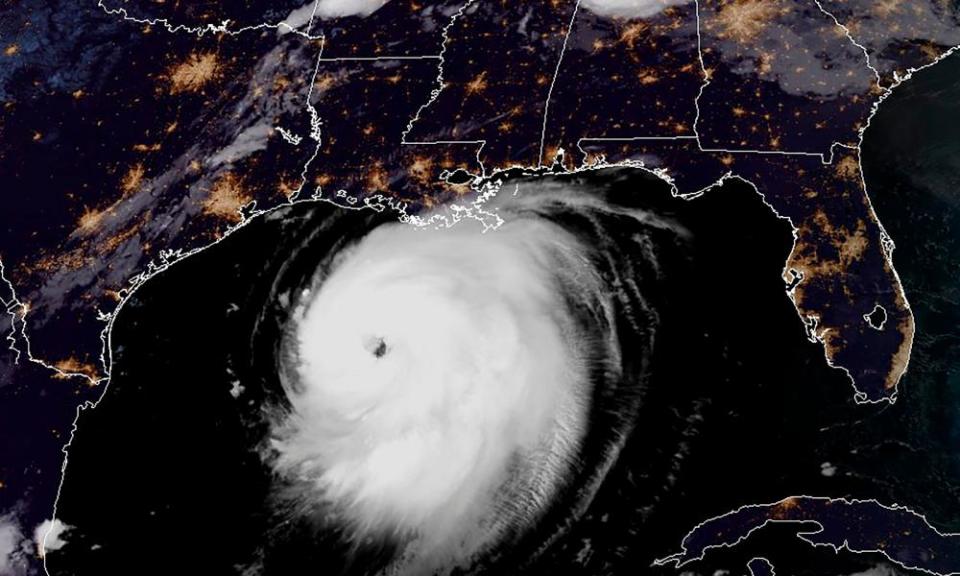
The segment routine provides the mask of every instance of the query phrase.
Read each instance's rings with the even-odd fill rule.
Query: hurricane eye
[[[601,327],[580,317],[569,296],[605,300],[600,274],[582,267],[588,247],[566,230],[541,218],[523,217],[504,224],[495,234],[484,234],[481,227],[467,222],[451,228],[425,230],[399,223],[380,225],[317,272],[286,332],[294,335],[283,372],[296,375],[297,386],[287,386],[286,406],[271,423],[274,470],[298,500],[315,502],[351,542],[386,542],[403,550],[395,569],[427,574],[448,565],[464,567],[540,521],[578,473],[579,452],[588,433],[594,383],[589,358],[606,354],[590,344]]]
[[[139,349],[170,364],[167,372],[120,373],[119,389],[132,391],[128,399],[151,391],[135,408],[172,411],[171,426],[184,440],[172,450],[146,417],[141,425],[156,437],[155,460],[138,462],[138,468],[169,480],[184,472],[170,460],[189,453],[189,462],[226,492],[193,491],[163,528],[185,525],[185,517],[212,499],[230,516],[223,541],[240,542],[229,561],[247,574],[292,574],[314,565],[342,574],[385,574],[524,573],[525,566],[576,563],[580,527],[621,511],[632,518],[659,495],[656,484],[675,470],[669,457],[688,432],[685,412],[671,413],[676,386],[657,396],[647,377],[659,328],[657,284],[669,263],[660,251],[678,251],[684,240],[674,223],[638,209],[610,204],[598,197],[532,190],[489,201],[504,222],[493,231],[470,219],[448,227],[419,227],[370,210],[347,211],[322,203],[292,206],[249,225],[198,258],[194,267],[220,279],[192,309],[207,314],[191,334],[167,332],[162,342],[176,343],[189,336],[190,345]],[[177,379],[185,358],[207,365],[208,381]],[[161,381],[183,383],[175,391],[200,403],[163,402]],[[221,342],[227,374],[194,343]],[[148,510],[119,511],[112,519],[151,517]],[[119,520],[102,531],[123,538]],[[651,498],[623,505],[622,493]],[[156,383],[148,390],[137,385],[140,378]],[[209,442],[193,442],[202,434],[213,434]],[[145,327],[143,342],[156,342]],[[130,411],[113,412],[126,421]]]
[[[377,359],[383,358],[388,353],[388,347],[386,341],[383,337],[367,335],[363,337],[362,344],[363,348]]]

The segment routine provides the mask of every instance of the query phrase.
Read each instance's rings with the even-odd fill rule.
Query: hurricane
[[[492,197],[483,208],[499,218],[494,228],[467,217],[451,225],[443,216],[444,206],[418,216],[414,223],[364,217],[350,240],[307,231],[296,254],[310,254],[315,263],[301,266],[302,256],[292,256],[269,300],[278,306],[273,359],[281,393],[272,409],[262,455],[279,477],[277,494],[285,509],[361,548],[375,542],[394,551],[384,569],[397,574],[437,573],[470,566],[543,529],[552,510],[562,510],[563,518],[582,510],[628,435],[643,397],[643,362],[652,344],[657,319],[641,288],[657,278],[657,255],[651,232],[681,241],[687,233],[679,225],[651,214],[556,189]],[[312,227],[330,231],[359,215],[347,211]]]
[[[555,178],[517,175],[422,209],[378,199],[355,206],[322,197],[261,213],[203,252],[184,258],[149,280],[124,304],[111,333],[113,371],[102,402],[82,415],[71,449],[56,517],[70,528],[64,546],[46,559],[52,573],[115,573],[135,564],[142,575],[176,572],[186,554],[203,573],[263,576],[309,573],[382,576],[478,574],[634,573],[671,549],[715,493],[712,480],[720,470],[745,491],[778,481],[756,471],[755,458],[806,449],[807,434],[783,435],[804,425],[769,410],[784,394],[764,363],[752,373],[737,361],[748,352],[801,371],[822,353],[814,346],[791,365],[789,342],[807,343],[779,276],[790,247],[790,232],[750,189],[712,193],[693,201],[674,197],[658,181],[627,169]],[[760,228],[730,228],[722,215],[736,212],[759,223]],[[753,423],[776,420],[781,427],[759,436]],[[135,440],[140,450],[131,454],[116,438]]]

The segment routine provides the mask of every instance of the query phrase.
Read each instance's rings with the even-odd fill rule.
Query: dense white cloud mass
[[[21,548],[22,535],[14,518],[10,516],[0,517],[0,576],[8,576],[16,574],[17,557]]]
[[[561,485],[585,431],[589,385],[573,326],[557,285],[557,269],[567,271],[585,286],[597,281],[585,267],[578,241],[553,223],[518,218],[485,235],[474,221],[443,230],[420,229],[401,224],[380,226],[342,256],[339,264],[304,304],[296,332],[298,386],[291,386],[294,415],[275,436],[280,467],[313,481],[313,490],[335,507],[357,534],[414,534],[412,572],[422,572],[463,559],[495,540],[504,530],[531,521]]]
[[[63,536],[71,527],[58,520],[53,520],[46,520],[39,525],[34,531],[34,539],[38,549],[42,555],[52,551],[56,551],[63,547],[66,543]]]
[[[283,26],[278,29],[278,34],[283,34],[287,33],[292,29],[299,29],[306,26],[311,20],[314,14],[315,3],[311,2],[290,12],[282,22],[287,26]]]
[[[689,3],[693,0],[582,0],[580,6],[602,16],[625,18],[644,18],[652,16],[670,6]]]
[[[324,18],[331,18],[347,16],[368,16],[383,6],[388,0],[320,0],[317,9],[317,16]]]
[[[319,0],[319,3],[310,2],[297,9],[293,10],[283,21],[291,29],[299,29],[307,25],[312,18],[326,19],[350,16],[357,16],[364,17],[371,14],[386,4],[390,0]],[[285,33],[289,29],[281,28],[281,33]]]

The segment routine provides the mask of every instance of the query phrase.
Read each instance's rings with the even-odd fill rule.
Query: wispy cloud
[[[881,563],[864,571],[849,575],[852,576],[903,576],[904,572],[896,568],[892,564]]]
[[[693,0],[582,0],[581,6],[601,16],[624,18],[644,18],[652,16],[670,6],[689,3]]]
[[[25,545],[23,534],[14,514],[0,516],[0,576],[20,576],[27,573]],[[26,546],[30,546],[27,541]]]

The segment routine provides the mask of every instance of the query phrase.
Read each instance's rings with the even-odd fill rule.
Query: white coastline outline
[[[758,576],[753,568],[753,564],[757,562],[761,562],[766,564],[768,568],[770,576],[776,576],[776,569],[774,565],[768,558],[762,556],[758,556],[750,559],[747,563],[747,568],[750,576]]]
[[[307,160],[301,173],[302,179],[300,187],[292,194],[288,203],[282,203],[267,210],[255,210],[244,216],[241,221],[224,232],[222,237],[209,244],[184,252],[180,250],[161,251],[159,263],[152,261],[147,264],[146,269],[129,280],[130,285],[113,311],[109,313],[98,312],[99,318],[107,323],[101,332],[102,350],[99,358],[107,376],[95,380],[86,374],[63,371],[31,355],[27,328],[28,307],[19,300],[13,285],[5,276],[2,260],[0,258],[0,278],[10,292],[9,298],[0,299],[11,319],[12,330],[6,336],[10,350],[15,352],[15,362],[19,361],[22,351],[15,345],[19,338],[23,338],[28,359],[66,378],[82,377],[94,384],[105,383],[98,400],[85,402],[76,407],[76,414],[70,430],[69,439],[62,449],[64,456],[59,483],[53,509],[52,519],[56,519],[56,511],[68,458],[68,451],[77,428],[77,421],[83,410],[96,407],[109,389],[109,376],[112,365],[111,350],[112,326],[117,315],[133,293],[150,278],[166,270],[178,261],[214,246],[254,218],[300,201],[298,197],[306,183],[308,169],[320,150],[320,118],[310,101],[313,88],[312,81],[306,104],[311,116],[311,138],[318,142],[314,154]],[[887,87],[880,86],[880,74],[870,63],[869,53],[863,45],[857,42],[847,27],[841,24],[837,18],[823,8],[819,0],[813,0],[821,11],[834,19],[835,23],[843,29],[848,39],[856,46],[862,49],[867,59],[867,66],[877,75],[878,85],[884,91],[874,103],[865,125],[860,131],[856,149],[864,195],[875,221],[880,228],[881,238],[887,261],[896,280],[907,310],[913,312],[904,292],[902,283],[892,261],[892,254],[895,246],[877,216],[868,193],[862,167],[861,151],[864,135],[882,103],[898,87],[918,72],[934,66],[960,49],[960,45],[949,48],[932,61],[920,67],[906,69],[905,73],[893,72],[894,83]],[[314,10],[304,33],[283,22],[275,24],[266,23],[244,27],[234,31],[229,30],[229,19],[219,25],[208,24],[198,27],[171,24],[167,19],[139,19],[128,16],[126,9],[108,9],[102,0],[98,0],[98,6],[110,15],[120,15],[122,20],[151,25],[161,24],[170,32],[191,32],[200,37],[207,33],[222,33],[234,35],[253,30],[282,28],[311,40],[325,40],[324,36],[312,36],[311,31],[319,0],[315,0]],[[673,196],[684,199],[693,199],[724,183],[728,179],[736,178],[753,187],[777,218],[789,220],[793,231],[795,248],[797,238],[796,229],[790,219],[779,214],[767,201],[755,184],[729,171],[711,184],[693,193],[680,194],[674,182],[664,170],[649,168],[641,162],[628,160],[616,163],[599,162],[592,166],[583,166],[567,172],[573,174],[586,170],[620,167],[641,169],[666,181],[671,187]],[[439,59],[437,82],[441,86],[433,92],[430,100],[419,109],[404,131],[401,144],[480,144],[477,154],[477,160],[486,141],[460,141],[408,142],[404,139],[423,110],[436,99],[443,87],[442,67],[449,29],[466,8],[478,0],[468,0],[444,27],[442,48],[439,55],[424,57]],[[364,199],[364,206],[344,206],[320,195],[319,190],[310,199],[329,202],[340,208],[353,209],[373,208],[378,211],[384,209],[383,202],[401,214],[401,221],[405,221],[405,206],[380,194]],[[701,152],[722,153],[757,153],[795,155],[789,152],[733,150],[706,150],[701,148],[698,134],[693,137],[639,137],[634,139],[683,140],[695,139]],[[709,80],[703,59],[700,31],[699,0],[696,0],[698,49],[705,80],[695,101],[698,121],[700,112],[698,102]],[[907,373],[915,334],[913,334],[907,362],[894,387],[895,395],[873,402],[857,399],[858,403],[894,402],[899,381]],[[856,392],[856,383],[847,368],[835,366],[823,350],[828,365],[846,372]],[[924,516],[905,507],[894,505],[892,509],[903,509],[919,517],[938,534],[942,534],[934,528]],[[825,164],[831,164],[833,155],[831,146],[830,161],[826,161],[825,154],[797,153],[801,155],[820,155]],[[313,75],[314,82],[322,60],[322,46]],[[45,554],[43,558],[43,571],[49,576]],[[784,499],[795,498],[819,499],[817,497],[791,496]],[[398,59],[389,57],[364,58],[357,59]],[[589,140],[603,141],[602,138],[585,138],[580,141]],[[43,537],[43,549],[50,530]],[[21,322],[19,330],[16,325],[18,314]],[[505,170],[495,170],[490,178]],[[918,569],[939,576],[945,575]],[[889,508],[875,501],[871,501],[880,506]],[[696,135],[697,120],[693,128]],[[838,547],[828,544],[820,544],[834,547],[838,551]],[[557,74],[561,68],[558,61]],[[793,301],[792,290],[789,294]]]
[[[858,404],[896,403],[899,391],[899,384],[908,372],[916,330],[913,312],[892,258],[895,245],[883,226],[872,204],[862,169],[861,148],[865,132],[883,101],[902,83],[912,77],[913,73],[933,66],[960,49],[960,45],[950,48],[931,62],[921,67],[908,69],[903,76],[895,72],[893,84],[887,87],[880,85],[880,72],[871,64],[869,52],[834,15],[822,7],[819,0],[812,0],[820,11],[840,27],[848,41],[864,53],[864,66],[874,73],[882,93],[872,107],[865,124],[859,131],[857,146],[835,142],[824,152],[707,148],[702,145],[698,127],[701,115],[700,100],[711,81],[703,56],[700,10],[700,0],[695,0],[698,60],[704,79],[694,100],[695,114],[692,136],[644,136],[615,138],[581,137],[576,146],[583,152],[581,144],[587,141],[674,141],[695,140],[700,152],[711,154],[743,154],[781,156],[819,157],[823,165],[831,165],[834,161],[836,147],[856,151],[862,191],[867,204],[867,214],[878,227],[884,258],[895,279],[897,295],[903,300],[905,309],[913,321],[906,361],[889,394],[872,400],[858,386],[857,381],[849,369],[836,363],[829,355],[825,342],[826,331],[815,332],[820,316],[802,314],[797,303],[795,292],[802,278],[786,292],[802,322],[813,328],[808,338],[822,346],[824,360],[830,367],[844,372],[854,391],[854,400]],[[405,138],[422,114],[436,99],[444,86],[443,77],[444,54],[449,36],[449,30],[467,7],[477,0],[468,0],[444,29],[437,80],[439,88],[432,92],[430,100],[419,108],[402,135],[401,145],[477,145],[476,160],[481,172],[475,177],[481,181],[494,179],[501,173],[516,169],[535,170],[542,168],[542,145],[538,166],[513,165],[496,169],[488,174],[480,156],[487,140],[465,140],[409,141]],[[669,183],[676,197],[696,198],[734,176],[751,186],[777,218],[784,218],[789,222],[794,236],[794,242],[782,273],[783,278],[789,273],[789,256],[795,252],[799,229],[790,218],[783,217],[766,199],[755,183],[730,171],[699,191],[681,194],[664,169],[646,170]],[[599,167],[633,167],[646,169],[642,162],[623,161],[615,163],[606,163]],[[592,167],[584,164],[564,173],[575,174]],[[560,75],[562,50],[551,88]],[[568,29],[568,37],[576,18],[575,13]]]
[[[734,548],[747,540],[756,532],[770,525],[783,524],[792,524],[800,526],[795,535],[799,539],[814,547],[827,547],[839,554],[843,549],[853,554],[879,554],[895,565],[908,570],[916,570],[934,576],[960,576],[960,570],[946,573],[935,572],[918,566],[911,566],[893,558],[883,549],[859,550],[851,549],[848,540],[839,545],[827,542],[815,542],[805,537],[821,533],[825,529],[822,523],[814,519],[802,519],[788,520],[772,518],[765,519],[763,523],[753,527],[732,543],[709,544],[703,548],[697,557],[685,558],[689,553],[685,544],[686,539],[706,524],[722,520],[727,517],[751,509],[769,509],[792,500],[801,500],[834,503],[841,503],[845,506],[860,504],[869,504],[891,512],[901,513],[905,512],[920,520],[937,536],[945,538],[960,538],[960,533],[941,532],[929,522],[925,516],[906,506],[896,504],[886,505],[875,499],[850,499],[843,497],[835,498],[819,496],[798,495],[786,497],[776,502],[761,504],[748,504],[731,511],[704,520],[686,533],[681,541],[681,550],[671,555],[654,560],[651,566],[663,566],[670,565],[681,568],[693,562],[702,560],[707,556],[707,551]],[[804,524],[814,524],[818,528],[812,531],[803,529]]]
[[[231,20],[225,19],[219,24],[209,24],[194,26],[172,23],[168,18],[138,18],[130,15],[126,8],[112,8],[107,6],[104,0],[98,0],[97,6],[107,14],[111,16],[119,16],[121,20],[149,26],[161,26],[171,33],[189,33],[202,37],[207,34],[225,34],[233,36],[252,31],[270,29],[292,33],[311,40],[320,40],[323,36],[311,36],[311,30],[316,12],[319,4],[315,2],[313,12],[308,23],[306,31],[302,31],[284,21],[273,23],[263,23],[245,26],[234,30],[230,30]]]
[[[889,319],[889,314],[883,305],[877,304],[871,312],[863,315],[864,319],[871,328],[878,331],[883,331]],[[883,311],[884,317],[879,326],[875,326],[870,318],[874,314],[878,311]]]

